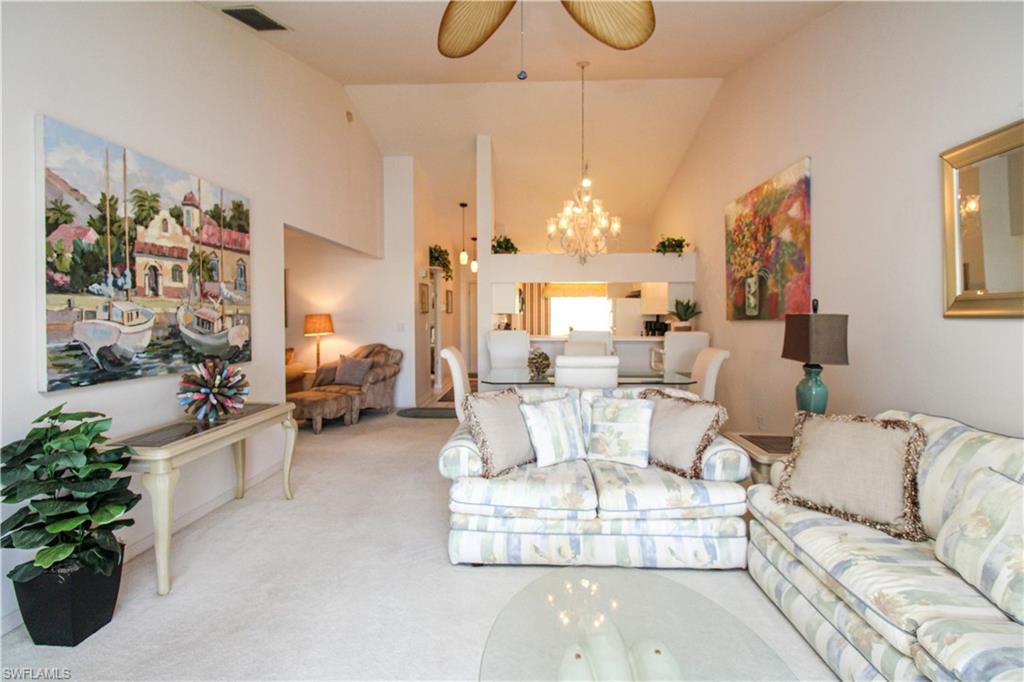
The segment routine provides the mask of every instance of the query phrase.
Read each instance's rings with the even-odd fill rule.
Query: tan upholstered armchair
[[[394,398],[396,378],[400,370],[403,354],[401,350],[391,348],[383,344],[367,344],[347,353],[348,357],[372,360],[372,365],[361,385],[341,384],[334,383],[338,362],[321,365],[315,376],[312,390],[324,392],[346,393],[359,394],[361,408],[381,409],[391,413],[394,409]]]

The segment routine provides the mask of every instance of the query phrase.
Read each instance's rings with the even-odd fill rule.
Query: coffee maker
[[[669,323],[661,321],[658,315],[655,320],[649,320],[644,322],[644,336],[664,336],[670,327]]]

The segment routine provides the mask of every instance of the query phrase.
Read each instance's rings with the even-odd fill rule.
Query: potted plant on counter
[[[507,235],[493,236],[491,248],[492,254],[517,254],[520,250],[511,239]]]
[[[681,237],[670,237],[662,236],[661,240],[657,243],[652,251],[658,253],[665,255],[671,253],[676,253],[680,258],[688,245],[686,239]]]
[[[674,326],[674,331],[692,331],[694,325],[692,319],[701,314],[701,312],[697,304],[691,300],[681,300],[677,299],[675,303],[675,310],[669,313],[674,315],[680,320],[680,324]]]
[[[137,504],[141,496],[128,490],[130,476],[113,476],[126,468],[133,452],[126,446],[103,446],[112,420],[96,412],[65,412],[62,404],[38,418],[25,438],[2,447],[2,503],[22,505],[2,523],[0,546],[10,549],[37,550],[33,560],[20,564],[10,571],[24,624],[34,643],[41,645],[75,646],[111,620],[117,599],[125,550],[113,531],[135,523],[123,515]]]

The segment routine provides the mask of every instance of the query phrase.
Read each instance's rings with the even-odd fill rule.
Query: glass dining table
[[[532,375],[528,368],[506,368],[504,369],[492,369],[479,379],[480,390],[491,390],[512,386],[545,386],[554,384],[554,372],[550,371],[539,377]],[[637,370],[620,370],[618,377],[619,386],[656,386],[660,385],[669,386],[687,386],[697,383],[689,374],[667,371]]]

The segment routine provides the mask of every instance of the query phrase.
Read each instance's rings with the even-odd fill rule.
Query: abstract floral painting
[[[45,390],[52,391],[112,381],[181,372],[210,354],[234,363],[251,361],[250,318],[251,312],[250,200],[210,182],[46,116],[42,120],[44,188],[39,200],[44,202],[46,361]]]
[[[783,319],[787,313],[808,313],[810,307],[810,158],[807,157],[787,168],[730,204],[725,210],[727,320],[770,320]]]

